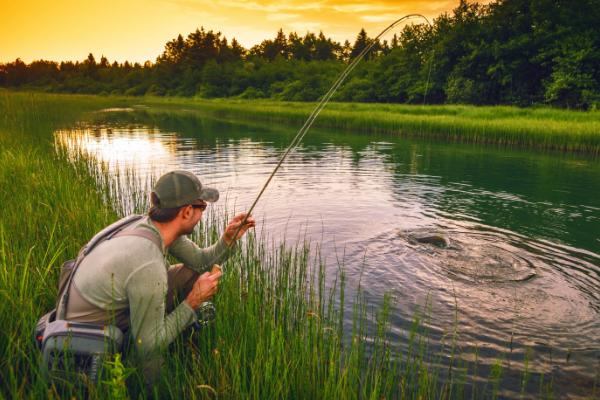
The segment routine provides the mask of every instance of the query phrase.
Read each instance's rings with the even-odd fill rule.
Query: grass
[[[542,108],[522,108],[503,106],[483,107],[456,105],[426,106],[387,104],[329,103],[318,118],[315,126],[365,133],[379,133],[456,142],[494,145],[501,146],[586,153],[596,156],[600,154],[600,112],[587,112]],[[314,104],[255,100],[215,100],[168,98],[142,98],[139,103],[152,106],[184,109],[229,119],[261,120],[280,123],[295,123],[299,128],[313,109]]]
[[[54,152],[51,135],[54,128],[70,122],[85,112],[105,106],[107,100],[84,97],[71,97],[58,102],[55,96],[0,93],[0,184],[3,188],[0,195],[0,312],[2,329],[0,333],[0,396],[9,398],[38,397],[46,387],[39,384],[36,368],[38,355],[30,336],[38,315],[52,307],[56,297],[58,272],[61,263],[76,254],[78,248],[90,234],[115,218],[116,214],[102,199],[93,177],[88,174],[84,164],[70,165],[62,155]]]
[[[449,366],[441,363],[442,354],[429,354],[427,332],[422,322],[427,313],[416,314],[412,329],[407,334],[408,352],[396,355],[388,340],[391,300],[387,296],[379,310],[370,311],[359,289],[352,303],[352,327],[344,326],[345,280],[343,269],[335,276],[327,276],[318,255],[305,243],[271,249],[267,238],[259,233],[247,238],[241,251],[225,264],[226,272],[215,301],[219,315],[214,325],[198,334],[179,338],[166,355],[163,377],[154,388],[154,396],[162,398],[333,398],[356,399],[407,398],[496,398],[501,389],[502,365],[500,359],[477,389],[477,366],[462,362],[456,350],[456,331],[451,332],[450,344],[444,346],[453,356]],[[85,155],[74,161],[53,148],[51,132],[84,117],[88,111],[121,104],[126,100],[108,98],[0,93],[0,203],[0,398],[82,397],[76,386],[59,389],[50,386],[38,372],[39,352],[35,347],[31,334],[38,317],[53,307],[60,264],[72,256],[98,230],[125,212],[118,196],[138,190],[135,184],[119,187]],[[88,393],[93,398],[142,397],[140,373],[133,364],[114,360],[106,367],[108,378]],[[227,215],[213,214],[207,223],[201,225],[193,238],[200,244],[213,242],[223,228]],[[135,209],[145,209],[145,197],[137,193]],[[552,390],[540,385],[540,397],[552,398]],[[325,280],[333,283],[327,290]],[[126,375],[128,390],[124,391]]]
[[[338,103],[330,102],[317,119],[315,126],[368,134],[386,134],[445,141],[531,149],[584,153],[596,156],[600,155],[600,111],[576,111],[544,107],[522,108],[507,106],[493,106],[483,107],[463,105],[450,105],[428,106],[392,104]],[[59,96],[63,102],[73,104],[79,103],[110,102],[113,107],[129,105],[156,107],[173,111],[194,112],[220,118],[244,120],[258,120],[295,125],[300,128],[314,107],[313,103],[260,100],[219,99],[209,100],[196,98],[156,97],[103,97],[68,95]],[[8,113],[4,118],[17,118],[16,124],[29,123],[37,126],[47,124],[49,120],[40,115],[24,120],[18,118],[19,110],[12,114]],[[67,108],[62,111],[65,115],[73,111]]]

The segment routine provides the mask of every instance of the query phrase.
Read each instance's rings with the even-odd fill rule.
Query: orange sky
[[[386,0],[352,1],[323,0],[316,2],[306,2],[298,0],[257,0],[253,1],[231,0],[220,1],[198,0],[102,0],[58,0],[52,1],[30,0],[16,1],[0,0],[0,62],[12,61],[18,57],[27,62],[37,59],[58,60],[83,60],[90,51],[99,59],[103,53],[110,61],[154,61],[162,51],[166,42],[181,33],[185,36],[200,26],[221,32],[230,39],[234,36],[244,46],[249,47],[266,38],[273,38],[280,27],[286,32],[293,30],[303,35],[307,30],[317,33],[320,29],[328,36],[342,42],[346,39],[353,41],[362,26],[373,37],[394,20],[408,13],[421,13],[430,19],[457,6],[458,0],[427,1],[423,0]]]

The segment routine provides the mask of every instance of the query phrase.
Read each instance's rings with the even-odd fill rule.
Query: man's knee
[[[187,289],[188,292],[192,287],[199,275],[197,272],[188,267],[183,264],[177,264],[170,267],[168,271],[168,285],[169,289],[179,290],[183,290]]]
[[[176,302],[181,301],[191,290],[196,280],[200,276],[197,272],[187,267],[183,264],[177,264],[170,267],[167,273],[168,292],[167,295],[167,308],[169,311],[173,309]]]

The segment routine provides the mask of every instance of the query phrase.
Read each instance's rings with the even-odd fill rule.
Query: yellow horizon
[[[17,57],[27,63],[40,59],[56,61],[82,61],[92,52],[98,61],[103,54],[109,61],[154,62],[162,52],[166,43],[181,34],[185,37],[200,27],[222,33],[230,41],[234,36],[244,47],[249,48],[265,39],[272,39],[280,28],[286,33],[294,31],[303,36],[307,31],[317,33],[322,30],[326,36],[343,43],[347,38],[352,44],[360,29],[364,28],[372,38],[390,23],[406,14],[421,13],[431,20],[444,12],[450,11],[458,5],[459,0],[407,0],[403,1],[377,0],[369,2],[324,0],[307,4],[298,0],[255,0],[251,1],[233,0],[216,1],[200,0],[166,0],[92,1],[58,0],[53,2],[41,0],[22,2],[0,0],[3,11],[0,15],[0,63],[13,62]]]

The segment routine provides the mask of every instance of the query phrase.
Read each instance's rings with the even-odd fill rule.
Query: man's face
[[[191,234],[198,223],[202,217],[203,213],[208,204],[203,201],[199,200],[194,204],[189,206],[184,212],[184,217],[182,221],[182,233],[186,235]]]

